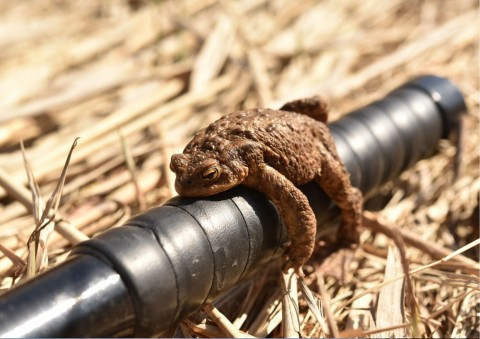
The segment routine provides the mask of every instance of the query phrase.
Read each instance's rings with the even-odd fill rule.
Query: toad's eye
[[[214,181],[218,179],[220,175],[220,169],[216,166],[212,166],[208,168],[202,173],[202,179],[206,181]]]

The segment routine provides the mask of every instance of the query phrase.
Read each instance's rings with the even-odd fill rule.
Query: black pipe
[[[69,260],[31,280],[10,290],[0,297],[0,337],[132,336],[143,337],[169,333],[178,323],[181,318],[197,310],[201,304],[224,292],[250,274],[281,254],[280,245],[285,241],[286,235],[274,206],[260,193],[242,186],[205,199],[175,197],[160,207],[154,208],[131,219],[125,226],[108,230],[99,236],[76,246]],[[394,178],[417,161],[433,153],[440,139],[455,136],[460,114],[466,111],[464,99],[458,89],[448,79],[432,76],[424,76],[413,80],[390,93],[383,99],[356,111],[330,125],[339,154],[351,175],[352,182],[369,198],[382,184]],[[338,215],[338,210],[314,182],[300,187],[308,197],[317,218],[319,230]]]

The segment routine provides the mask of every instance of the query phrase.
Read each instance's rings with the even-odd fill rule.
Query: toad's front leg
[[[273,203],[276,207],[286,227],[291,243],[286,253],[286,259],[283,268],[285,272],[290,268],[294,268],[297,273],[301,274],[301,267],[312,254],[314,247],[316,231],[316,219],[305,195],[284,176],[273,168],[267,165],[263,165],[258,168],[250,172],[244,184],[260,191],[266,195]]]

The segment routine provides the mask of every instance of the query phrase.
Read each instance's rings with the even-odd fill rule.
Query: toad
[[[358,240],[358,227],[361,223],[362,199],[360,191],[351,185],[348,174],[336,151],[333,139],[326,124],[328,115],[327,104],[319,96],[290,102],[278,110],[268,109],[252,109],[235,112],[224,116],[196,134],[181,154],[172,155],[170,167],[176,175],[175,188],[180,195],[191,197],[199,197],[212,195],[242,184],[264,193],[276,207],[286,227],[290,241],[284,257],[284,272],[293,267],[298,274],[303,274],[301,267],[313,252],[317,225],[315,216],[306,197],[296,186],[315,180],[340,209],[342,222],[336,238],[343,244],[355,244]]]

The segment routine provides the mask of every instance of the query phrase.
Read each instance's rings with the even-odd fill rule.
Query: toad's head
[[[198,151],[193,153],[183,154],[176,154],[171,157],[170,169],[176,174],[175,187],[178,194],[189,197],[196,197],[213,195],[222,192],[238,185],[243,182],[248,174],[248,167],[237,159],[230,159],[227,161],[215,153]]]

